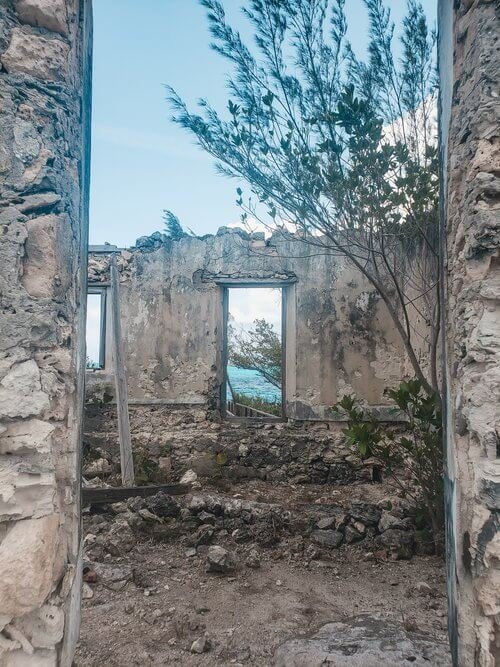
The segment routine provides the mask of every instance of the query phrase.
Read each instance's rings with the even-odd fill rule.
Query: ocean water
[[[250,397],[259,397],[270,402],[281,401],[281,390],[266,380],[262,374],[255,370],[243,369],[228,365],[227,370],[229,379],[234,391]],[[230,397],[230,391],[228,387],[228,397]]]

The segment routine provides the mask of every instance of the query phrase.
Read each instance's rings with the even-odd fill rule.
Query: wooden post
[[[119,274],[116,262],[116,257],[112,253],[110,265],[111,301],[111,310],[113,345],[114,372],[115,378],[120,453],[122,486],[133,486],[135,482],[132,449],[130,432],[128,402],[128,390],[124,363],[123,344],[121,332],[119,285]]]

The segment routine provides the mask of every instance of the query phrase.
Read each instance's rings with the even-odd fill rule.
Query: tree
[[[207,11],[214,49],[231,63],[234,71],[229,83],[228,114],[219,114],[205,99],[200,102],[202,114],[192,113],[177,93],[170,89],[175,121],[195,135],[199,145],[215,158],[220,173],[249,182],[252,194],[244,199],[242,188],[237,188],[238,202],[243,208],[243,221],[255,216],[283,237],[307,243],[311,253],[341,255],[354,264],[379,293],[402,340],[416,377],[429,394],[438,393],[437,350],[439,331],[438,268],[438,160],[433,121],[436,92],[434,68],[434,34],[429,31],[423,9],[418,0],[409,0],[402,28],[400,59],[394,56],[394,25],[382,0],[364,0],[370,22],[367,61],[357,58],[346,38],[345,0],[249,0],[243,11],[253,26],[257,49],[253,53],[226,21],[223,6],[219,0],[200,0]],[[415,326],[417,317],[424,325]]]
[[[282,376],[281,370],[282,362],[281,357],[282,351],[281,340],[271,324],[264,319],[256,319],[249,330],[239,334],[232,326],[228,327],[228,333],[229,343],[228,347],[230,363],[239,368],[250,369],[258,371],[274,386],[281,388]]]
[[[183,230],[183,229],[178,217],[170,210],[164,210],[163,214],[163,218],[165,226],[166,235],[173,240],[179,240],[189,235]]]

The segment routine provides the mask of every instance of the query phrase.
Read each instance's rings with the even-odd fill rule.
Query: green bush
[[[378,461],[400,489],[403,495],[414,502],[417,514],[417,523],[431,527],[437,552],[442,552],[443,546],[444,513],[443,502],[443,458],[441,409],[438,395],[426,393],[419,379],[402,382],[396,389],[386,389],[385,392],[396,404],[395,412],[402,412],[406,420],[401,431],[383,423],[370,411],[360,406],[359,401],[353,396],[345,395],[333,410],[345,412],[348,419],[347,426],[343,431],[350,446],[364,459],[372,457]]]

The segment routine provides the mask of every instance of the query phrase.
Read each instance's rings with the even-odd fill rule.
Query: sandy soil
[[[190,558],[181,544],[139,544],[123,558],[106,558],[105,563],[134,565],[134,581],[118,592],[100,583],[92,585],[94,596],[83,604],[81,637],[75,663],[79,667],[121,667],[158,665],[201,666],[249,665],[270,666],[275,647],[290,637],[311,634],[324,624],[366,611],[388,611],[401,615],[408,629],[419,630],[445,640],[446,628],[443,562],[436,557],[415,557],[410,561],[366,561],[361,547],[344,547],[332,553],[328,561],[308,561],[284,545],[272,550],[260,550],[261,568],[252,570],[243,563],[250,547],[227,542],[225,546],[235,553],[240,565],[234,575],[206,574],[204,564],[207,547],[199,547],[197,555]],[[203,654],[191,654],[191,644],[206,633],[211,648]],[[420,591],[414,587],[424,581],[433,591]]]

